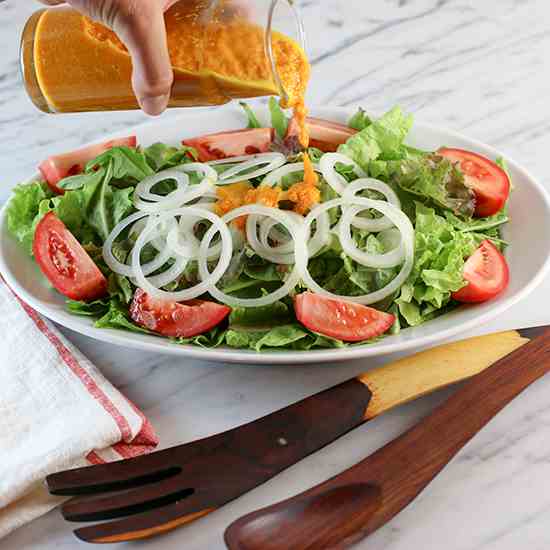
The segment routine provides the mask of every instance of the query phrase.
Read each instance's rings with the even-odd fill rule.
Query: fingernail
[[[160,114],[164,111],[168,104],[169,96],[167,95],[158,95],[160,96],[140,98],[139,102],[141,107],[143,111],[150,115],[156,116]]]

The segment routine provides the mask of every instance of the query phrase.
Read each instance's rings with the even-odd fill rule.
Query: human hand
[[[168,51],[163,13],[178,0],[40,0],[43,4],[54,5],[66,3],[87,16],[111,28],[126,46],[132,58],[132,85],[137,99],[143,111],[151,115],[157,115],[163,112],[167,105],[173,80],[173,73]]]

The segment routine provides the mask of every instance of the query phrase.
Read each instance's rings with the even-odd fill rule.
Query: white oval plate
[[[484,304],[462,307],[421,326],[404,330],[400,334],[387,337],[376,343],[342,349],[301,352],[289,351],[267,351],[259,352],[227,348],[209,349],[174,344],[165,338],[110,329],[96,329],[92,319],[71,315],[65,309],[63,297],[49,286],[32,259],[26,256],[7,232],[5,210],[0,213],[0,271],[7,282],[20,297],[43,315],[64,326],[98,340],[132,348],[223,362],[263,363],[272,364],[310,363],[335,361],[386,354],[432,344],[483,324],[497,316],[522,299],[537,286],[549,268],[550,246],[550,202],[542,186],[524,169],[507,159],[515,189],[510,204],[510,216],[512,220],[505,228],[504,236],[510,243],[507,254],[512,279],[507,290],[495,300]],[[122,132],[116,135],[137,134],[138,143],[146,146],[158,141],[179,145],[182,138],[218,131],[243,128],[244,118],[241,110],[233,105],[214,110],[188,111],[180,115],[153,122]],[[501,155],[494,149],[458,134],[421,124],[415,124],[407,143],[423,149],[432,150],[444,145],[472,150],[493,159]],[[318,108],[311,111],[313,115],[335,121],[344,122],[353,114],[349,110],[337,108]]]

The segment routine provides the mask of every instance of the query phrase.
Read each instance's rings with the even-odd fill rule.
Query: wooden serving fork
[[[452,343],[425,351],[368,372],[250,423],[207,438],[123,461],[65,471],[48,476],[47,483],[50,493],[58,495],[80,495],[63,503],[62,512],[65,519],[72,521],[94,521],[127,517],[78,529],[74,532],[81,540],[99,543],[124,541],[149,537],[181,526],[207,514],[271,478],[283,470],[363,423],[400,404],[479,373],[503,357],[530,341],[522,332],[509,331]]]

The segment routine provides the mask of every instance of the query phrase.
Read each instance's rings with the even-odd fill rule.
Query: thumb
[[[150,115],[157,115],[163,112],[167,105],[173,81],[173,73],[168,50],[162,4],[157,1],[150,1],[122,0],[119,4],[119,8],[113,18],[112,27],[128,49],[132,59],[133,70],[132,77],[133,88],[141,108]]]

